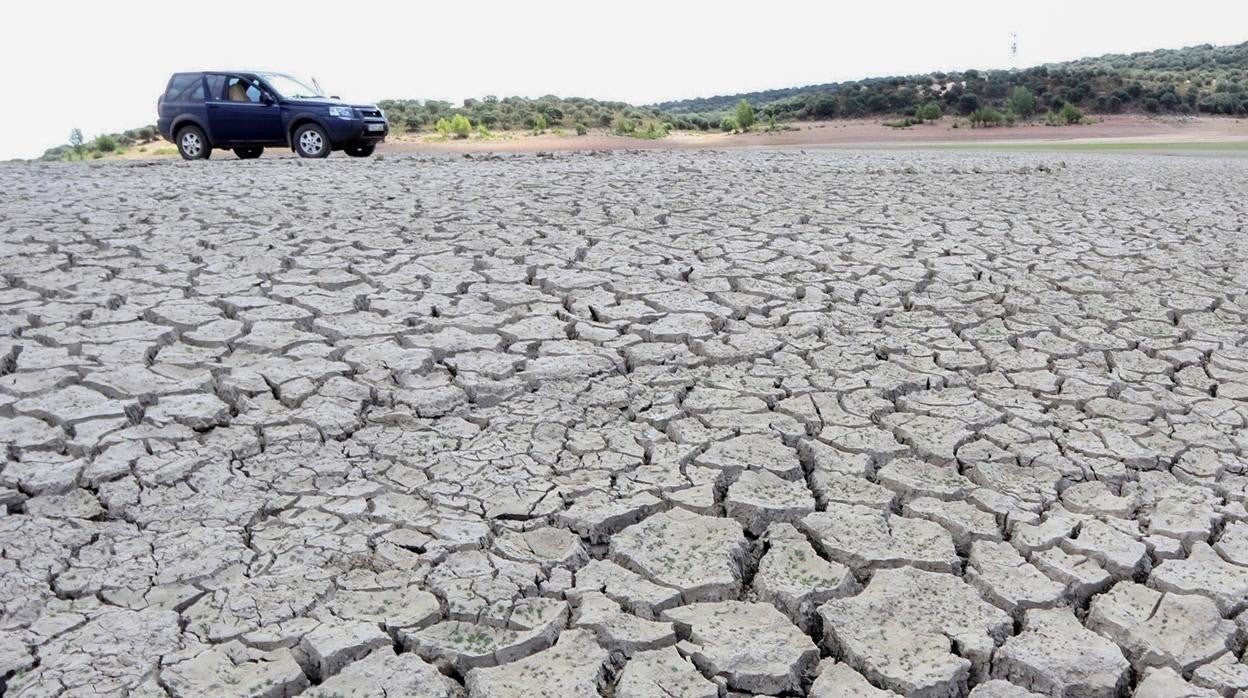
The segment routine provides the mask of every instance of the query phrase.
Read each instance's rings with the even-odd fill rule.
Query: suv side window
[[[218,100],[222,99],[223,95],[224,86],[226,78],[222,75],[213,75],[211,74],[206,76],[208,88],[207,93],[210,100]]]
[[[250,80],[236,76],[232,76],[227,79],[226,100],[234,102],[241,102],[260,103],[263,94],[262,90]]]

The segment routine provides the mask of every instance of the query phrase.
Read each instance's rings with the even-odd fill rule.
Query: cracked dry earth
[[[743,151],[505,157],[0,166],[0,505],[0,668],[6,695],[714,698],[718,696],[1137,697],[1248,696],[1248,308],[1248,161],[1143,157]]]

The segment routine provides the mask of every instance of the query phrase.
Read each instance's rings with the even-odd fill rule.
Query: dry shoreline
[[[1125,141],[1151,143],[1248,142],[1248,120],[1222,117],[1150,117],[1138,115],[1109,115],[1085,125],[1051,126],[1038,124],[996,128],[952,127],[953,120],[947,117],[938,122],[902,129],[886,128],[879,119],[858,119],[797,123],[795,130],[741,134],[678,132],[659,140],[644,140],[595,131],[585,136],[548,134],[487,140],[431,141],[400,136],[392,138],[377,149],[382,153],[529,152],[546,150],[709,149],[788,147],[881,147],[915,145],[1034,143],[1060,143],[1065,142],[1108,143]]]
[[[500,133],[489,139],[435,140],[426,135],[393,135],[376,149],[380,154],[572,151],[579,150],[624,150],[822,148],[880,148],[946,146],[983,146],[993,148],[1014,144],[1179,144],[1248,143],[1248,119],[1203,116],[1195,117],[1127,115],[1096,116],[1090,124],[1067,126],[1048,126],[1037,123],[1012,127],[986,128],[953,127],[954,120],[948,116],[937,122],[898,130],[883,125],[883,119],[857,119],[794,123],[793,130],[734,134],[680,131],[658,141],[619,136],[607,130],[595,129],[586,135],[544,133],[536,136],[523,132]],[[131,149],[123,155],[103,160],[177,158],[176,152],[154,153],[149,151],[167,147],[162,141],[148,145],[149,153]],[[294,156],[285,149],[269,148],[264,157]],[[228,153],[217,152],[216,157],[229,157]]]

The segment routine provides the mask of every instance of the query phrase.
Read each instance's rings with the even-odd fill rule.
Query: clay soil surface
[[[12,698],[397,698],[745,698],[976,698],[1244,696],[1248,566],[1248,159],[962,151],[741,148],[478,156],[410,154],[357,158],[0,164],[0,614],[0,694]]]

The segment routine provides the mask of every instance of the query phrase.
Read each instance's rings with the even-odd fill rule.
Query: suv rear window
[[[172,100],[181,95],[192,82],[197,81],[201,76],[197,74],[176,74],[171,77],[165,96],[167,100]]]
[[[198,81],[189,86],[178,99],[178,101],[203,101],[205,96],[204,93],[204,89],[202,81]]]
[[[173,102],[183,102],[192,101],[201,102],[205,100],[204,86],[201,74],[179,74],[172,77],[164,101]]]

